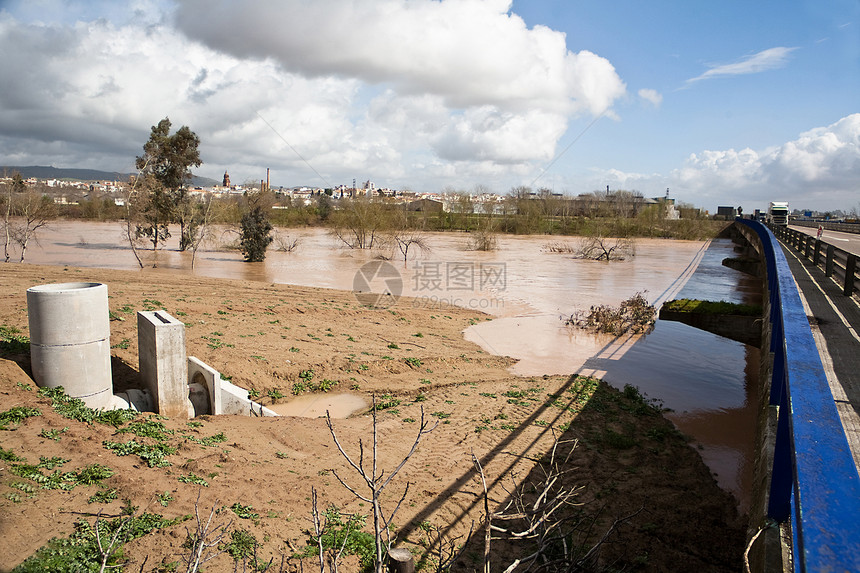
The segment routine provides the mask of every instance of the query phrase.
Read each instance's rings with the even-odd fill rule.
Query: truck
[[[769,224],[780,226],[788,226],[789,206],[788,202],[770,202],[767,214],[767,220]]]

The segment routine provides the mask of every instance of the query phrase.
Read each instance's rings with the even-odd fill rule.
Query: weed
[[[37,394],[51,399],[54,410],[63,417],[89,424],[95,422],[118,427],[126,422],[135,418],[137,414],[132,410],[95,410],[86,406],[82,400],[70,397],[64,393],[64,389],[60,386],[52,388],[40,388]]]
[[[278,400],[287,397],[282,393],[281,393],[279,389],[271,389],[267,391],[267,396],[272,399],[273,404]]]
[[[131,433],[141,437],[146,437],[155,439],[159,441],[164,441],[170,436],[174,434],[174,431],[166,428],[164,424],[153,417],[151,417],[145,420],[133,421],[126,426],[118,430],[117,433]]]
[[[17,327],[4,325],[0,325],[0,355],[16,355],[29,353],[29,338],[21,334]]]
[[[411,367],[416,368],[422,367],[422,363],[420,359],[413,357],[409,357],[404,359],[404,362]]]
[[[308,547],[299,556],[304,557],[319,555],[319,546],[321,545],[324,552],[336,552],[343,548],[343,554],[358,556],[363,570],[367,570],[372,566],[375,556],[375,540],[372,534],[362,531],[366,522],[366,517],[358,514],[343,514],[337,507],[330,507],[323,514],[325,525],[319,537],[309,531]]]
[[[59,441],[61,439],[61,435],[67,431],[69,427],[65,427],[62,429],[44,429],[44,428],[40,431],[39,436],[44,438],[51,439],[55,441]]]
[[[134,539],[144,536],[157,529],[168,527],[185,520],[186,516],[173,519],[167,519],[157,514],[144,513],[138,516],[126,515],[111,519],[98,518],[94,524],[81,520],[76,523],[74,532],[67,538],[54,538],[17,567],[15,571],[21,573],[34,573],[48,571],[66,572],[79,571],[99,571],[119,569],[123,565],[122,552],[122,545]],[[114,543],[106,544],[113,539]]]
[[[41,416],[41,411],[36,408],[19,406],[17,406],[0,413],[0,430],[6,430],[8,424],[19,424],[29,417]]]
[[[231,534],[231,540],[225,547],[227,553],[236,561],[251,559],[254,557],[258,543],[254,534],[244,530],[234,530]]]
[[[244,519],[259,520],[259,514],[253,511],[253,507],[249,505],[247,506],[236,502],[230,508],[240,519]]]
[[[389,345],[388,343],[388,348],[391,349],[399,349],[399,346],[395,343],[390,343]]]
[[[4,448],[0,447],[0,461],[17,462],[21,461],[25,461],[25,459],[16,455],[13,451],[9,450],[5,450]]]
[[[402,400],[394,398],[391,394],[386,394],[380,397],[380,401],[377,402],[374,409],[378,411],[394,408],[400,404]]]
[[[128,349],[130,344],[130,339],[126,338],[123,338],[120,342],[116,344],[111,346],[112,350],[113,348],[124,349]]]
[[[119,456],[132,455],[138,455],[150,467],[163,467],[171,465],[165,457],[176,453],[177,449],[162,442],[152,445],[142,443],[133,439],[123,443],[113,442],[105,440],[102,445]]]
[[[185,483],[207,487],[210,485],[204,478],[200,477],[193,473],[186,475],[182,475],[177,478],[181,483]]]
[[[87,503],[109,503],[117,499],[118,495],[118,492],[116,488],[110,488],[101,490],[88,498]]]

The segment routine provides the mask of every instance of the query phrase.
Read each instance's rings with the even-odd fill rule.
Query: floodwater
[[[429,233],[426,240],[433,251],[422,253],[413,246],[406,264],[398,251],[352,251],[321,229],[280,229],[281,238],[299,241],[294,252],[280,252],[273,243],[263,263],[244,263],[239,252],[204,245],[196,255],[192,271],[191,253],[177,253],[175,238],[160,252],[143,251],[147,274],[178,272],[206,276],[392,294],[384,297],[385,304],[444,309],[449,303],[485,312],[496,318],[467,328],[465,337],[490,352],[519,359],[511,371],[522,376],[575,373],[598,376],[619,388],[630,383],[671,410],[667,415],[682,432],[692,437],[721,487],[735,494],[743,511],[747,508],[752,479],[758,350],[678,323],[659,321],[650,335],[618,338],[565,327],[564,319],[598,304],[616,305],[640,291],[654,305],[680,297],[758,304],[762,301],[758,281],[721,265],[722,258],[732,256],[732,243],[721,239],[709,243],[667,240],[637,240],[635,257],[612,263],[579,260],[544,248],[548,242],[576,245],[576,238],[500,236],[496,252],[467,251],[468,233]],[[140,270],[123,238],[120,223],[61,222],[40,231],[39,244],[29,247],[26,260],[31,263]],[[278,406],[285,412],[315,413],[314,404],[293,401]],[[218,235],[222,244],[235,240],[236,234],[223,228]],[[389,257],[390,263],[380,261],[379,256]]]

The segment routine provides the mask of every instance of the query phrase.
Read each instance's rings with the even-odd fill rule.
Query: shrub
[[[272,226],[261,207],[257,206],[243,215],[241,221],[241,234],[240,247],[246,262],[262,262],[265,258],[266,250],[273,240],[273,238],[270,234]]]

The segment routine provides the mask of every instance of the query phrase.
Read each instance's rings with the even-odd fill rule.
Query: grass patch
[[[757,305],[752,305],[740,304],[723,301],[710,301],[691,299],[677,299],[663,304],[662,308],[668,311],[693,313],[698,314],[725,315],[756,316],[762,316],[762,307]]]

